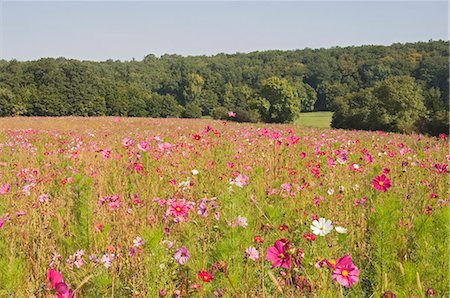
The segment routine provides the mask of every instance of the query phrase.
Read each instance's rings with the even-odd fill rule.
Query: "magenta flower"
[[[357,283],[359,275],[359,269],[352,263],[352,259],[349,255],[345,255],[338,260],[334,266],[334,269],[332,273],[332,279],[344,286],[348,288]]]
[[[186,247],[184,246],[183,246],[176,250],[176,251],[174,255],[175,260],[181,265],[183,265],[187,262],[190,257],[189,253]]]
[[[272,263],[272,268],[279,267],[284,268],[288,268],[290,267],[291,259],[289,255],[287,250],[288,244],[289,242],[285,239],[280,239],[275,242],[274,246],[269,247],[266,254],[266,259]]]
[[[183,200],[176,200],[178,201],[174,201],[169,207],[168,210],[168,214],[171,215],[176,216],[174,217],[186,216],[188,210],[187,206]]]
[[[445,173],[449,173],[448,166],[447,164],[435,164],[434,167],[437,173],[441,174]]]
[[[376,176],[373,180],[372,178],[372,182],[373,188],[374,186],[377,191],[381,191],[386,192],[388,188],[392,187],[391,186],[391,182],[384,174],[380,176]]]
[[[47,273],[47,277],[51,284],[52,289],[56,291],[56,297],[59,298],[70,298],[74,297],[73,294],[73,290],[69,288],[67,284],[65,283],[61,274],[57,271],[53,269],[49,269]]]

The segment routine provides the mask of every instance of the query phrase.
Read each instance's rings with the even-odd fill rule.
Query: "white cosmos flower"
[[[324,236],[331,232],[333,229],[332,223],[331,220],[327,220],[324,218],[319,218],[319,220],[314,220],[312,223],[311,228],[313,232],[315,235]]]
[[[347,233],[347,229],[344,227],[340,226],[336,226],[335,229],[338,233],[342,234],[346,234]]]
[[[196,175],[200,172],[198,170],[194,169],[190,172],[192,172],[192,175]]]

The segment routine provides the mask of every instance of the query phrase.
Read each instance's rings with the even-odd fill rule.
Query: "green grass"
[[[330,128],[331,120],[332,116],[332,112],[307,112],[305,113],[301,113],[299,118],[295,121],[295,125],[296,124],[303,127],[309,127],[326,128]]]

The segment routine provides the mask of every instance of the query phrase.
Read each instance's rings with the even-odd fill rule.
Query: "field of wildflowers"
[[[238,124],[208,120],[104,118],[13,118],[0,120],[0,297],[427,297],[449,297],[449,257],[448,142],[445,135],[438,138],[387,133],[303,128],[293,125]]]

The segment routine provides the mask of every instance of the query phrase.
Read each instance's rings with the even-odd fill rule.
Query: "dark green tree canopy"
[[[285,79],[273,76],[263,81],[259,94],[261,98],[265,103],[264,108],[260,111],[263,118],[266,122],[273,122],[284,123],[293,121],[299,116],[300,110],[300,100],[296,89]]]
[[[332,123],[333,127],[392,131],[405,133],[418,132],[420,129],[420,120],[424,119],[428,116],[424,102],[423,91],[417,82],[412,78],[408,76],[398,76],[389,78],[376,84],[375,87],[367,88],[361,91],[340,97],[335,102],[336,108],[336,112],[333,116]]]
[[[449,41],[430,41],[382,46],[335,47],[328,49],[309,49],[290,51],[259,51],[246,54],[219,54],[212,56],[196,56],[164,55],[160,57],[150,54],[141,61],[116,61],[110,60],[99,62],[47,58],[25,62],[0,60],[0,116],[29,115],[62,116],[69,115],[90,116],[103,115],[149,117],[190,117],[220,115],[218,107],[224,107],[227,111],[246,110],[242,118],[236,117],[229,120],[243,121],[259,119],[263,121],[279,122],[292,121],[298,114],[298,105],[302,111],[323,110],[335,111],[335,125],[348,125],[352,128],[369,129],[366,122],[358,122],[361,115],[357,109],[367,110],[369,101],[365,89],[375,88],[371,96],[385,100],[393,100],[392,105],[399,105],[398,99],[403,97],[387,86],[381,87],[380,83],[396,85],[390,78],[412,77],[422,94],[426,110],[421,117],[420,131],[435,134],[448,124],[447,116],[449,103]],[[411,125],[403,126],[397,121],[385,119],[383,129],[391,130],[410,131]],[[399,115],[403,124],[416,117],[417,109],[410,115]],[[416,93],[408,89],[399,88],[409,96]],[[356,111],[348,112],[347,106],[357,105]],[[343,115],[353,115],[348,119],[339,119]]]

